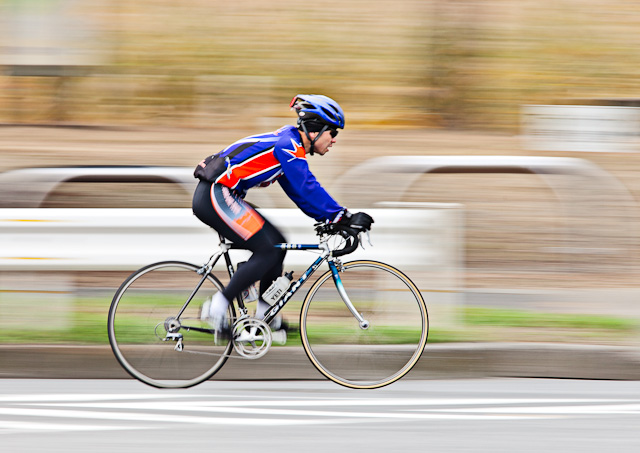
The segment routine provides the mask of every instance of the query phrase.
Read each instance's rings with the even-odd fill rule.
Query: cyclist
[[[369,230],[374,220],[365,213],[352,214],[332,198],[319,183],[309,169],[306,156],[316,154],[325,155],[336,141],[337,131],[345,126],[344,114],[338,103],[328,97],[320,95],[296,95],[289,106],[297,115],[297,126],[284,126],[274,132],[250,136],[237,141],[218,153],[204,159],[196,168],[194,176],[200,180],[193,197],[193,212],[203,222],[234,243],[253,252],[251,258],[234,274],[226,288],[203,305],[201,317],[218,333],[228,328],[226,313],[229,302],[259,279],[259,294],[263,294],[273,281],[282,274],[285,251],[273,246],[287,241],[281,232],[244,200],[247,191],[255,186],[265,187],[277,181],[288,196],[305,214],[320,222],[346,224],[359,231]],[[271,306],[259,297],[256,317],[262,318]],[[274,331],[280,329],[281,317],[273,320],[271,327]]]

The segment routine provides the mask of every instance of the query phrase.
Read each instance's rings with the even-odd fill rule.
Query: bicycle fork
[[[338,292],[346,306],[359,323],[360,328],[364,330],[368,329],[370,325],[369,321],[365,320],[363,316],[357,311],[350,299],[342,283],[339,273],[338,268],[333,260],[328,263],[330,268],[335,285]]]

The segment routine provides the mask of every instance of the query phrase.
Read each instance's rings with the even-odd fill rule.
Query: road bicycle
[[[319,255],[297,280],[293,280],[284,294],[260,320],[252,316],[241,295],[227,310],[232,326],[230,338],[216,341],[214,333],[200,318],[201,304],[225,287],[213,273],[214,267],[223,256],[229,278],[236,272],[228,251],[237,248],[221,237],[220,249],[201,266],[179,261],[166,261],[148,265],[131,274],[122,284],[113,297],[108,317],[108,336],[115,357],[131,376],[151,386],[162,388],[184,388],[196,385],[212,377],[229,358],[256,359],[264,356],[274,344],[269,324],[322,264],[327,263],[329,269],[312,284],[301,305],[299,331],[303,348],[314,367],[327,378],[343,386],[360,389],[378,388],[392,383],[406,375],[418,361],[426,345],[428,334],[428,313],[423,297],[414,283],[398,269],[382,262],[367,260],[344,262],[339,258],[356,250],[363,235],[348,227],[334,224],[317,224],[316,231],[319,241],[313,244],[282,243],[275,246],[290,251],[306,251]]]

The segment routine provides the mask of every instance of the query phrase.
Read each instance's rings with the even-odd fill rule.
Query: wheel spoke
[[[385,264],[372,261],[355,261],[344,264],[344,271],[339,274],[344,288],[355,309],[369,323],[361,325],[347,307],[329,272],[320,277],[310,290],[303,304],[300,323],[303,346],[314,366],[328,378],[342,385],[355,388],[374,388],[384,386],[404,376],[417,362],[427,341],[428,319],[425,304],[417,288],[406,276],[396,269]]]
[[[214,336],[208,325],[200,321],[199,311],[205,301],[223,288],[218,280],[209,274],[198,290],[193,292],[203,277],[197,273],[198,267],[190,264],[178,262],[165,262],[148,266],[133,274],[120,288],[114,297],[110,310],[108,323],[109,339],[117,359],[132,376],[150,385],[158,387],[189,387],[209,378],[224,364],[232,347],[230,341],[220,345],[214,344]],[[178,315],[193,293],[193,297],[179,318]]]

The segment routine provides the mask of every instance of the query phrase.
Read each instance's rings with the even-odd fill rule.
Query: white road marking
[[[318,399],[311,397],[262,397],[253,401],[248,395],[175,393],[124,394],[67,394],[13,395],[0,397],[0,434],[22,431],[88,431],[138,429],[166,429],[166,425],[189,424],[227,426],[243,426],[255,424],[263,426],[281,426],[360,423],[400,420],[474,420],[495,421],[568,418],[591,415],[620,414],[633,416],[640,413],[640,400],[602,399],[530,398],[347,398]],[[100,420],[101,423],[86,424],[87,420]],[[366,412],[367,406],[375,409]],[[3,415],[11,420],[2,420]]]
[[[151,413],[103,412],[44,409],[0,408],[0,415],[29,416],[118,420],[158,422],[238,425],[254,423],[264,425],[303,425],[333,423],[340,423],[340,419],[356,418],[361,419],[396,419],[429,420],[438,419],[447,420],[456,419],[460,420],[497,419],[505,420],[515,418],[511,415],[443,414],[435,414],[378,412],[356,412],[334,411],[329,412],[319,411],[237,408],[211,408],[205,412],[233,413],[237,414],[275,416],[289,415],[297,417],[304,416],[312,416],[331,417],[335,420],[326,420],[318,419],[308,420],[277,418],[233,418],[204,416],[185,416],[170,414],[159,416]],[[544,415],[532,414],[528,418],[551,418]],[[131,404],[128,409],[140,409]],[[524,415],[519,415],[517,419],[522,419]],[[172,411],[172,408],[165,408]]]
[[[211,395],[192,395],[184,398],[195,398],[210,399],[202,401],[139,402],[87,403],[68,403],[50,404],[50,406],[62,406],[141,409],[168,409],[167,404],[171,405],[170,410],[195,410],[199,407],[205,408],[210,407],[259,407],[263,406],[274,407],[330,407],[385,406],[413,406],[504,405],[543,404],[568,404],[605,402],[610,403],[627,402],[627,400],[566,399],[488,399],[484,398],[474,399],[444,399],[432,398],[426,399],[392,398],[324,399],[320,400],[312,399],[280,400],[211,400]],[[132,400],[136,398],[126,398]]]
[[[326,423],[322,421],[287,419],[273,419],[251,418],[234,419],[218,417],[203,417],[168,414],[159,415],[148,413],[122,412],[103,412],[47,409],[4,408],[0,408],[0,415],[45,417],[64,418],[92,419],[115,420],[123,420],[143,422],[188,423],[231,425],[245,424],[280,425],[305,425],[319,423]]]
[[[607,405],[565,406],[522,407],[504,407],[482,408],[468,408],[463,411],[470,413],[489,413],[496,414],[517,413],[538,414],[542,413],[547,414],[567,414],[565,415],[575,414],[640,414],[640,404],[629,404]],[[456,412],[456,409],[442,409],[438,412]]]
[[[183,393],[168,393],[164,394],[36,394],[18,395],[0,396],[0,403],[9,402],[45,402],[66,401],[70,402],[79,401],[104,401],[117,400],[168,399],[176,399],[188,397],[190,396]],[[228,397],[230,395],[207,395],[206,397]]]
[[[135,427],[116,425],[109,426],[107,425],[82,425],[74,424],[70,425],[66,424],[61,424],[38,422],[27,422],[5,421],[0,421],[0,433],[4,430],[27,431],[41,430],[46,431],[95,431],[128,430],[141,429]]]

